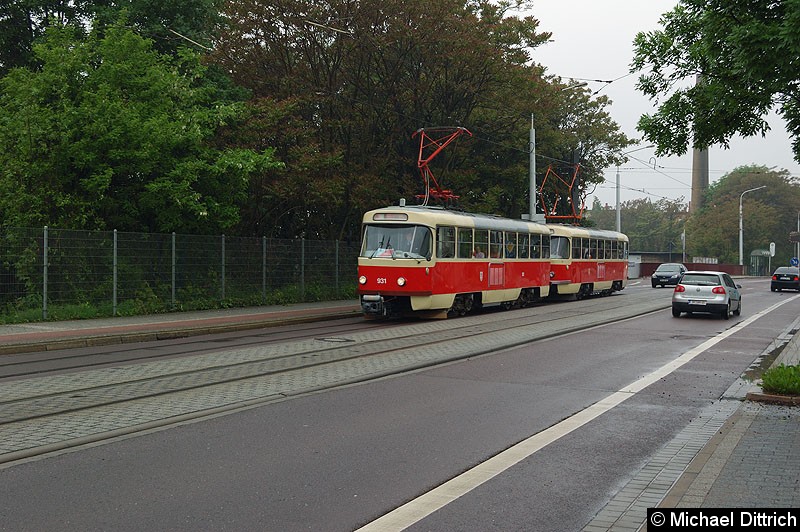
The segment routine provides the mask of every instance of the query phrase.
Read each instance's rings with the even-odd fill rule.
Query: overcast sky
[[[534,0],[532,15],[540,20],[540,31],[552,32],[552,41],[533,50],[533,59],[548,68],[549,73],[567,78],[617,80],[609,84],[590,81],[588,87],[609,97],[613,103],[608,109],[612,118],[630,138],[642,138],[636,127],[640,115],[654,111],[653,103],[635,90],[636,75],[627,75],[632,57],[632,42],[637,32],[658,29],[660,16],[678,4],[675,0]],[[630,154],[631,160],[620,168],[621,201],[647,197],[654,201],[664,198],[677,199],[683,197],[687,204],[691,197],[691,153],[683,157],[655,158],[653,149],[644,149]],[[793,160],[790,141],[783,122],[774,115],[767,119],[772,129],[765,138],[733,139],[729,150],[713,146],[709,151],[709,179],[712,183],[739,166],[755,164],[788,169],[793,175],[800,175],[800,165]],[[605,171],[606,183],[596,188],[594,194],[603,204],[615,205],[616,167]],[[588,208],[593,203],[591,194],[586,201]]]

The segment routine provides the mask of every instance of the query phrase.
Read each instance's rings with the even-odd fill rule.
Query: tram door
[[[501,263],[489,263],[489,288],[497,288],[502,287],[505,283],[505,264]]]
[[[489,256],[492,260],[489,264],[489,288],[502,288],[505,283],[505,265],[502,261],[504,254],[504,236],[502,231],[489,230]]]

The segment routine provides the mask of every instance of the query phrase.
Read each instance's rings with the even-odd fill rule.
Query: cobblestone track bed
[[[489,313],[455,320],[415,322],[403,327],[379,328],[341,338],[311,338],[298,342],[231,350],[179,359],[7,382],[0,389],[0,463],[105,438],[256,403],[269,402],[289,396],[366,380],[494,351],[562,333],[623,319],[667,307],[668,301],[637,294],[593,299],[508,312]]]
[[[34,359],[32,355],[19,355],[9,362],[10,356],[0,356],[0,379],[18,377],[33,377],[45,372],[38,369],[32,370],[24,369],[33,363],[52,362],[62,362],[56,370],[74,370],[139,361],[143,362],[164,358],[164,353],[154,353],[146,356],[133,354],[129,357],[120,357],[109,362],[106,353],[90,354],[65,354],[65,351],[59,350],[42,353],[43,357]],[[236,348],[243,349],[250,345],[263,345],[268,343],[287,342],[302,338],[308,338],[310,329],[318,332],[316,334],[323,335],[329,331],[338,331],[337,334],[342,334],[342,325],[329,325],[329,321],[324,324],[313,328],[308,327],[300,331],[288,331],[283,333],[267,332],[251,334],[243,339],[238,339]],[[203,350],[210,351],[209,344],[222,344],[231,341],[226,338],[210,340],[187,337],[180,342],[181,350],[170,349],[169,356],[173,358],[198,352],[198,345],[204,345]],[[127,352],[143,353],[142,347],[134,343],[128,344],[114,344],[115,353]],[[364,330],[363,325],[350,329],[354,331]],[[158,351],[160,347],[152,347],[149,351]],[[377,322],[371,326],[380,326]],[[286,335],[278,338],[280,334]],[[14,370],[18,367],[23,369]]]

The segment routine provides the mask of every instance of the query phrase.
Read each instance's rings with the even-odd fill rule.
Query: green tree
[[[216,86],[206,81],[198,55],[184,50],[177,60],[153,51],[151,42],[122,27],[109,28],[102,36],[92,33],[83,38],[77,28],[51,26],[34,50],[41,69],[16,68],[0,81],[0,215],[6,224],[25,226],[53,225],[58,227],[158,231],[217,232],[237,225],[240,206],[246,199],[250,176],[277,165],[270,152],[225,147],[214,143],[218,131],[242,117],[242,103],[224,100]]]
[[[215,29],[220,25],[219,8],[222,0],[174,0],[167,2],[159,0],[0,0],[0,75],[7,73],[11,68],[36,66],[33,45],[50,25],[69,26],[85,34],[91,29],[97,31],[122,19],[140,34],[153,40],[155,49],[165,53],[176,54],[178,49],[190,43],[195,47],[207,48]]]
[[[42,36],[46,28],[51,24],[72,25],[81,26],[87,13],[83,2],[79,1],[49,0],[0,0],[0,75],[7,73],[11,68],[18,67],[32,66],[34,59],[33,44],[36,39]]]
[[[764,133],[770,128],[763,117],[775,107],[785,120],[793,141],[794,158],[800,161],[800,74],[795,59],[800,56],[800,0],[779,0],[767,2],[755,2],[747,0],[682,0],[672,11],[663,15],[660,30],[639,33],[635,39],[632,72],[643,71],[638,84],[639,90],[660,103],[656,113],[641,116],[639,127],[647,141],[656,144],[659,155],[685,153],[689,146],[703,148],[718,144],[727,147],[731,137],[738,134],[746,137]],[[701,77],[695,85],[695,76]]]
[[[566,84],[546,74],[543,67],[531,63],[529,52],[551,36],[538,31],[537,19],[508,16],[510,9],[529,5],[525,2],[388,0],[347,1],[293,0],[230,2],[225,13],[229,25],[216,44],[214,58],[240,84],[252,90],[265,124],[281,114],[281,121],[259,139],[240,128],[241,138],[273,145],[287,169],[265,175],[253,190],[254,207],[247,214],[251,226],[280,227],[287,237],[299,234],[357,238],[362,211],[423,192],[416,164],[418,145],[410,135],[423,126],[465,126],[475,135],[452,145],[433,163],[433,170],[444,186],[461,195],[461,207],[516,217],[527,210],[530,115],[536,116],[538,152],[558,158],[579,149],[589,182],[602,178],[598,170],[629,142],[605,113],[606,99],[591,100],[588,91],[562,91]]]
[[[796,229],[798,211],[797,207],[800,203],[800,181],[785,170],[775,171],[763,166],[746,166],[738,168],[721,178],[709,187],[704,208],[692,216],[687,225],[687,246],[692,255],[718,258],[720,262],[738,264],[739,257],[738,236],[738,211],[741,194],[746,190],[765,185],[765,189],[745,195],[742,202],[743,209],[744,265],[749,264],[750,252],[754,249],[767,249],[770,242],[776,242],[776,255],[772,260],[773,265],[788,264],[790,257],[794,255],[794,245],[789,242],[789,232]]]
[[[662,252],[682,252],[681,235],[688,216],[687,207],[682,197],[676,200],[663,199],[653,202],[648,197],[621,202],[620,209],[621,231],[629,236],[631,249],[635,251]],[[616,209],[605,209],[596,198],[588,215],[598,228],[612,230],[616,228]]]

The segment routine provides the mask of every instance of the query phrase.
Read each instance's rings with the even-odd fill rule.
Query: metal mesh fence
[[[72,306],[91,307],[100,314],[111,315],[267,304],[355,297],[355,281],[359,243],[337,241],[319,241],[241,237],[61,230],[5,227],[0,238],[0,318],[40,308],[43,318],[56,317]]]

